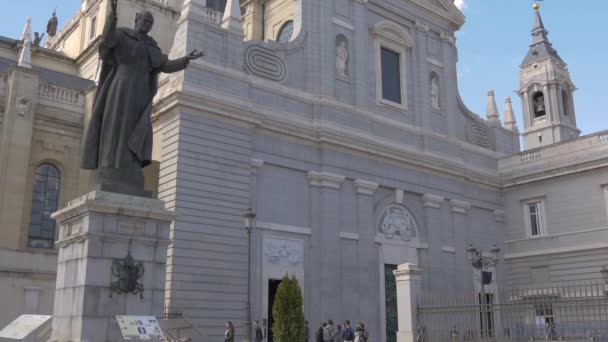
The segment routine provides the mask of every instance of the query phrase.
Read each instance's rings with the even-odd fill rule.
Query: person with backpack
[[[364,340],[362,341],[367,342],[369,339],[369,334],[367,330],[366,329],[364,324],[360,322],[360,324],[362,332],[362,336]]]
[[[316,342],[323,342],[323,335],[324,329],[327,323],[323,322],[321,327],[318,330],[316,334]]]
[[[342,331],[342,340],[345,342],[353,342],[354,340],[355,331],[350,327],[350,321],[348,320],[347,319],[344,323]]]
[[[365,340],[363,336],[363,331],[360,325],[358,325],[355,330],[355,337],[354,342],[365,342]]]
[[[334,333],[334,324],[332,320],[328,320],[328,321],[325,327],[324,326],[323,337],[323,342],[333,342]]]

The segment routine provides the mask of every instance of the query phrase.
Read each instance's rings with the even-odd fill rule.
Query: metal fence
[[[547,340],[586,341],[601,341],[608,342],[608,286],[602,282],[588,282],[590,283],[569,284],[551,287],[535,288],[501,289],[498,294],[436,295],[424,295],[420,298],[417,312],[418,324],[416,340],[422,342],[477,341],[524,341]]]

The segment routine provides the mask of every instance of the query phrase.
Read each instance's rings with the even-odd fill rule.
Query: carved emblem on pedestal
[[[122,260],[114,260],[112,264],[112,276],[118,279],[110,283],[110,298],[114,292],[121,293],[139,294],[141,299],[143,299],[144,286],[139,281],[144,273],[144,266],[142,262],[135,262],[130,253]]]

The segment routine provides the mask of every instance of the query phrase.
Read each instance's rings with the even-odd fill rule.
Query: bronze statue
[[[154,39],[148,35],[154,23],[154,18],[150,12],[144,11],[137,14],[135,21],[135,29],[117,28],[117,0],[111,0],[109,15],[103,32],[99,49],[99,53],[102,64],[97,92],[94,100],[92,114],[84,136],[81,165],[83,169],[95,170],[93,177],[95,189],[139,196],[147,196],[143,189],[143,168],[151,163],[152,139],[152,128],[151,121],[152,101],[158,89],[157,79],[160,72],[169,73],[177,72],[186,68],[191,60],[201,57],[205,54],[196,50],[186,56],[175,60],[169,60],[167,55],[163,54]]]
[[[49,20],[47,24],[47,28],[46,33],[50,36],[48,37],[53,37],[56,35],[58,26],[58,20],[56,16],[56,11],[53,11],[52,16]]]

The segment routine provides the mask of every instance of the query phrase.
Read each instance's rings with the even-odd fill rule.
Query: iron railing
[[[586,341],[601,341],[608,342],[608,286],[601,281],[536,288],[500,289],[498,293],[457,295],[443,294],[439,295],[427,294],[420,297],[417,312],[418,322],[417,341],[426,342],[473,341],[522,341],[549,340]]]

